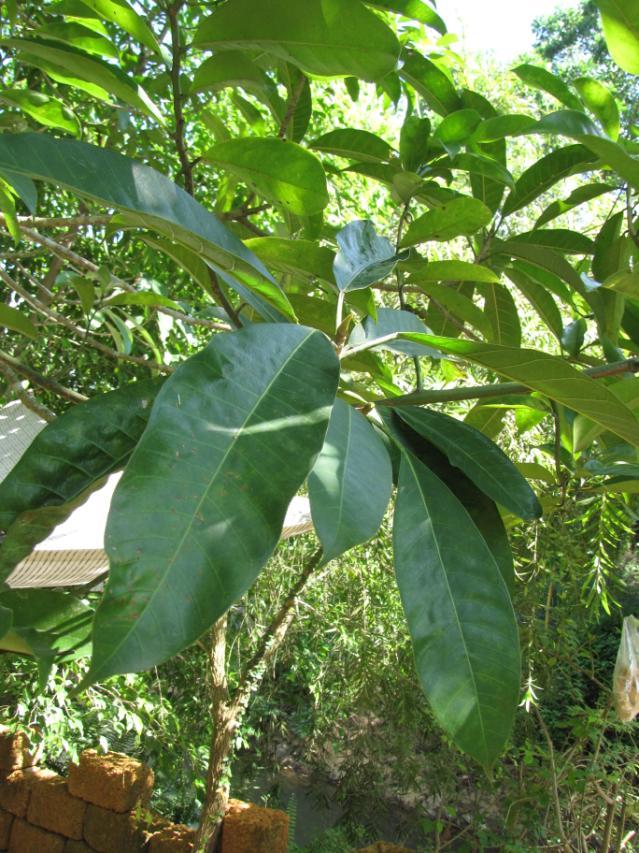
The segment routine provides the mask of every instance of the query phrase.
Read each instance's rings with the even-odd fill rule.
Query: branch
[[[11,367],[15,371],[23,375],[31,382],[36,385],[74,403],[86,402],[89,398],[80,393],[66,387],[60,384],[51,378],[43,376],[32,368],[25,365],[9,354],[0,349],[0,361]]]
[[[180,36],[178,20],[178,15],[183,4],[182,0],[178,0],[167,8],[171,36],[172,63],[170,73],[173,98],[173,108],[175,123],[175,131],[174,138],[184,180],[184,188],[189,195],[193,195],[194,188],[193,179],[193,165],[190,160],[187,152],[185,140],[185,120],[182,107],[182,95],[180,87],[181,59],[182,49],[180,43]]]
[[[287,109],[279,129],[278,136],[281,139],[285,139],[287,134],[288,126],[293,118],[302,92],[306,81],[306,78],[304,74],[300,72],[300,78],[294,90],[291,94]]]
[[[20,378],[16,372],[5,362],[0,359],[0,372],[4,377],[11,393],[19,398],[24,405],[33,412],[44,420],[51,423],[55,418],[55,414],[47,407],[36,399],[32,392],[22,387]]]
[[[535,391],[524,384],[512,382],[506,382],[476,386],[466,386],[458,388],[426,390],[400,396],[378,400],[374,404],[390,407],[397,407],[442,402],[448,402],[477,399],[493,398],[515,394],[530,394]],[[598,379],[628,373],[639,373],[639,358],[630,358],[623,361],[591,368],[581,371],[582,375],[594,379]]]
[[[279,649],[294,617],[294,608],[297,598],[305,587],[310,577],[321,561],[322,555],[321,547],[310,558],[273,619],[262,635],[258,647],[248,663],[239,683],[231,704],[231,714],[233,718],[242,711],[248,702],[251,694],[260,682],[267,667]]]

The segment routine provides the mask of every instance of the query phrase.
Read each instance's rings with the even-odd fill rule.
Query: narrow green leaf
[[[402,165],[408,172],[415,172],[426,159],[428,154],[431,130],[431,123],[429,119],[416,116],[408,116],[403,123],[400,133],[400,139],[399,152]]]
[[[390,496],[392,485],[392,474],[390,458],[384,445],[364,416],[342,400],[336,399],[323,447],[308,480],[309,496],[313,523],[323,549],[323,563],[335,558],[349,549],[370,539],[377,533],[382,522]]]
[[[530,86],[545,92],[558,100],[570,109],[579,110],[581,105],[578,98],[573,94],[568,86],[561,78],[541,67],[529,64],[522,64],[512,70],[523,82]]]
[[[479,290],[484,296],[484,313],[490,322],[492,333],[489,337],[491,341],[505,346],[518,347],[521,343],[521,328],[518,310],[513,298],[508,288],[498,284],[491,283],[478,285]]]
[[[513,380],[541,393],[573,410],[590,418],[633,445],[639,445],[639,424],[633,412],[613,395],[604,384],[582,374],[562,359],[539,351],[525,348],[519,349],[431,335],[404,333],[399,338],[432,347],[478,364],[500,375]]]
[[[579,77],[573,81],[583,103],[590,112],[597,118],[608,135],[614,140],[618,138],[620,130],[620,117],[618,105],[614,97],[604,85],[595,79],[587,77]]]
[[[406,341],[398,340],[388,340],[389,336],[406,332],[423,333],[427,331],[425,324],[414,314],[408,311],[386,308],[379,308],[377,312],[377,320],[367,316],[363,323],[355,327],[351,333],[348,342],[349,348],[360,347],[367,344],[372,348],[387,349],[391,351],[414,356],[439,355],[434,349]]]
[[[146,46],[153,52],[162,56],[162,50],[152,30],[142,16],[138,15],[125,0],[81,0],[81,2],[101,18],[106,21],[113,23],[131,35],[141,44]]]
[[[580,452],[590,446],[594,440],[604,432],[605,428],[582,415],[577,415],[573,422],[573,447],[575,452]],[[639,412],[639,379],[627,377],[607,386],[609,391],[635,413]]]
[[[532,520],[541,516],[542,509],[535,494],[526,480],[499,447],[482,433],[462,421],[431,409],[415,407],[397,408],[396,414],[417,433],[444,453],[452,466],[461,470],[482,492],[520,518]]]
[[[286,0],[263,0],[257,6],[253,0],[230,0],[205,19],[196,32],[193,46],[215,50],[242,49],[265,51],[297,66],[307,73],[323,76],[352,76],[370,80],[381,79],[396,67],[400,49],[396,36],[379,18],[358,0],[307,0],[302,4],[291,3]]]
[[[435,64],[421,55],[413,51],[406,51],[403,55],[404,61],[399,73],[401,77],[413,87],[418,94],[422,96],[431,108],[440,115],[445,116],[449,113],[463,108],[463,103],[449,77]]]
[[[418,267],[412,267],[408,281],[417,283],[426,282],[435,282],[444,280],[476,282],[499,282],[499,276],[491,269],[483,265],[457,260],[448,260],[446,261],[429,261]]]
[[[393,535],[396,575],[413,643],[418,676],[437,719],[458,746],[487,768],[491,767],[503,749],[513,724],[519,689],[519,645],[515,617],[506,586],[488,546],[462,505],[442,482],[412,455],[402,453]]]
[[[18,563],[41,541],[98,487],[107,475],[123,467],[145,428],[153,401],[161,385],[161,379],[131,384],[73,407],[44,428],[0,485],[0,528],[6,535],[0,547],[0,581],[5,580]]]
[[[596,0],[602,19],[604,34],[609,50],[614,60],[622,69],[632,74],[639,74],[639,0]]]
[[[462,153],[457,156],[453,159],[452,166],[453,170],[461,170],[469,172],[473,176],[482,177],[510,187],[514,187],[514,179],[508,170],[499,163],[494,160],[476,154]]]
[[[165,123],[163,115],[153,103],[145,91],[122,71],[118,66],[112,65],[71,46],[62,44],[56,41],[36,38],[14,38],[0,40],[0,44],[18,50],[22,61],[29,62],[35,57],[51,64],[64,74],[71,74],[101,88],[115,96],[128,105],[154,118],[161,124]]]
[[[532,165],[521,175],[507,199],[503,209],[505,215],[511,214],[529,204],[561,180],[573,174],[577,171],[582,171],[597,158],[582,145],[572,145],[551,152]]]
[[[276,138],[252,137],[231,139],[217,144],[205,152],[204,159],[230,172],[248,183],[267,199],[284,205],[290,212],[302,216],[308,216],[321,212],[328,203],[328,196],[325,173],[318,159],[307,150],[294,143]]]
[[[519,269],[508,268],[505,273],[526,299],[559,341],[560,341],[563,333],[563,322],[561,313],[552,295],[541,285]]]
[[[510,136],[516,136],[526,132],[537,123],[535,119],[527,115],[515,114],[507,114],[484,119],[475,132],[474,136],[474,140],[478,142],[491,142],[503,139]]]
[[[548,272],[566,282],[578,293],[583,293],[584,287],[581,277],[566,259],[555,251],[546,247],[531,245],[527,243],[512,240],[502,243],[495,240],[492,247],[494,255],[520,259],[539,268],[540,270]]]
[[[38,331],[30,318],[30,315],[22,309],[15,309],[0,302],[0,326],[17,332],[31,338],[36,339],[38,336]]]
[[[11,187],[27,208],[32,215],[36,214],[38,195],[37,189],[35,184],[31,179],[7,169],[0,169],[0,179],[4,180]]]
[[[469,298],[457,288],[425,281],[419,281],[418,284],[431,299],[430,308],[434,307],[439,311],[443,310],[463,324],[467,323],[479,331],[483,337],[490,338],[491,332],[491,326],[490,321],[478,306]]]
[[[510,242],[529,244],[552,249],[568,254],[579,254],[584,255],[593,254],[595,246],[593,241],[582,233],[561,228],[549,229],[542,229],[536,228],[535,230],[512,236]]]
[[[322,446],[338,381],[338,363],[331,344],[322,333],[292,324],[258,324],[214,337],[206,349],[184,362],[166,382],[157,398],[145,434],[135,450],[112,501],[105,540],[111,568],[103,599],[95,616],[93,658],[88,683],[118,672],[138,671],[156,665],[196,640],[248,588],[268,559],[278,541],[288,503],[300,487]]]
[[[565,199],[552,202],[543,212],[535,224],[535,228],[539,228],[566,212],[601,195],[614,190],[614,187],[603,183],[594,183],[578,187],[572,192]]]
[[[338,128],[323,135],[309,144],[310,148],[326,153],[335,155],[360,162],[383,162],[388,160],[392,152],[391,146],[378,136],[368,131],[349,128]]]
[[[482,120],[480,115],[475,109],[461,109],[446,115],[435,130],[434,137],[440,141],[445,147],[459,145],[467,140],[476,129]]]
[[[492,213],[482,202],[477,199],[466,197],[454,199],[438,208],[429,211],[412,222],[402,240],[400,245],[404,247],[428,241],[438,241],[445,242],[461,235],[470,235],[489,224],[492,218]]]
[[[270,279],[266,269],[227,228],[202,206],[170,180],[149,167],[114,152],[81,142],[59,139],[43,134],[1,134],[0,139],[0,169],[10,170],[20,175],[64,187],[94,201],[139,215],[149,228],[166,232],[168,236],[216,262],[223,267],[247,266]]]

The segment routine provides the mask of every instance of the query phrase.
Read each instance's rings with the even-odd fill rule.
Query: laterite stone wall
[[[99,754],[94,749],[83,752],[78,764],[71,764],[67,778],[37,766],[38,758],[31,748],[27,735],[0,727],[0,850],[12,853],[192,853],[194,830],[182,825],[172,823],[150,812],[147,807],[153,788],[153,772],[143,764],[120,753]],[[286,853],[288,846],[288,816],[283,812],[266,809],[232,800],[223,825],[221,853]]]

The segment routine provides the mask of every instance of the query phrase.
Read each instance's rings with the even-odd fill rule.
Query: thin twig
[[[16,371],[26,377],[31,382],[46,390],[51,392],[60,397],[75,403],[83,402],[90,399],[84,395],[60,384],[56,381],[40,374],[32,368],[23,364],[17,359],[4,351],[0,350],[0,360],[8,365]]]
[[[4,376],[11,394],[16,396],[26,407],[47,422],[53,421],[56,416],[49,408],[36,399],[34,395],[30,390],[23,388],[20,378],[16,372],[5,362],[0,359],[0,373]]]

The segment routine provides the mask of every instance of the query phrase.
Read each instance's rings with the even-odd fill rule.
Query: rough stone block
[[[147,834],[133,815],[114,812],[95,805],[90,804],[87,808],[83,827],[84,839],[91,848],[99,853],[141,853],[146,847]]]
[[[33,826],[22,820],[16,819],[13,824],[10,840],[9,853],[63,853],[65,845],[65,838]]]
[[[36,762],[36,757],[35,753],[32,749],[28,735],[24,732],[13,732],[4,726],[0,726],[0,773],[9,773],[15,770],[33,766]]]
[[[9,846],[9,841],[12,824],[15,816],[5,810],[0,810],[0,850],[7,850]]]
[[[231,800],[223,822],[222,837],[222,853],[279,853],[288,853],[288,831],[289,819],[287,814],[281,811],[262,808],[254,805],[235,800]]]
[[[151,796],[154,778],[152,770],[142,763],[123,754],[112,752],[105,755],[99,754],[94,750],[87,750],[81,754],[79,764],[70,764],[68,784],[71,794],[95,805],[120,813],[132,811],[138,803],[146,803]]]
[[[0,780],[0,808],[10,812],[18,817],[23,818],[26,814],[32,789],[35,784],[52,778],[60,779],[58,775],[48,770],[34,767],[15,771]]]
[[[152,835],[147,849],[149,853],[192,853],[195,836],[195,830],[179,824],[170,824]]]
[[[37,781],[33,786],[27,812],[27,819],[30,823],[72,839],[83,840],[83,823],[87,805],[85,801],[72,796],[69,792],[66,780],[58,778]]]

